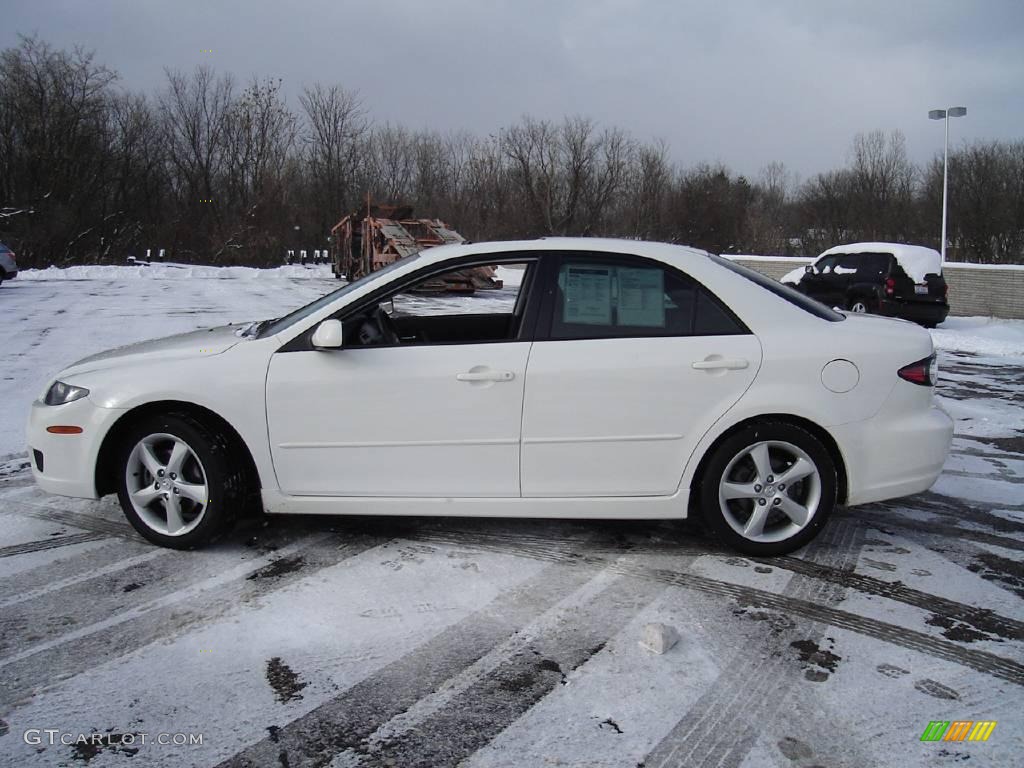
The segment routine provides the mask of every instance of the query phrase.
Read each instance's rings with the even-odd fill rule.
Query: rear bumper
[[[848,491],[846,503],[851,506],[905,496],[925,491],[933,485],[947,459],[953,432],[953,421],[937,404],[929,408],[899,413],[887,408],[870,420],[836,427],[831,430],[839,445],[847,466]]]
[[[945,320],[949,312],[949,305],[944,303],[921,301],[906,301],[887,299],[882,299],[879,303],[879,314],[887,316],[901,318],[918,322],[925,322],[938,324]]]
[[[81,498],[98,498],[95,480],[96,463],[103,438],[124,410],[97,407],[87,397],[62,406],[48,406],[38,401],[33,403],[27,428],[27,437],[33,477],[40,488],[50,493]],[[46,431],[46,427],[55,425],[73,425],[82,427],[82,434],[53,434]]]
[[[3,272],[2,276],[4,280],[9,280],[15,278],[18,274],[18,270],[16,269],[12,271],[0,267]]]

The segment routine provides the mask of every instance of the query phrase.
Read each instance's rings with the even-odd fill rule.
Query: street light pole
[[[967,111],[965,107],[951,107],[947,109],[933,110],[929,111],[929,119],[942,119],[945,123],[943,178],[942,213],[941,238],[940,245],[941,263],[944,267],[946,260],[947,226],[948,192],[948,154],[949,132],[949,117],[960,117],[966,115]]]

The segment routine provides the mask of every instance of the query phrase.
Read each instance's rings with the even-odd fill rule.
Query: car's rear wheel
[[[130,430],[121,446],[118,496],[126,518],[140,534],[153,543],[176,549],[188,549],[212,542],[228,531],[244,502],[245,474],[242,468],[233,465],[225,437],[186,414],[167,414],[147,417]]]
[[[863,314],[874,312],[872,303],[867,298],[855,298],[850,300],[850,311],[854,313]]]
[[[800,427],[782,421],[750,425],[727,438],[716,448],[705,469],[700,488],[701,511],[708,527],[717,538],[738,551],[755,556],[784,555],[806,544],[818,533],[835,507],[837,495],[837,477],[835,465],[828,451],[818,438]]]

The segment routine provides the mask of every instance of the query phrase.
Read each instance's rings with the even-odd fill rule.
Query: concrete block
[[[643,638],[638,642],[642,647],[657,654],[663,654],[673,647],[680,639],[679,633],[671,626],[660,623],[647,623],[643,629]]]

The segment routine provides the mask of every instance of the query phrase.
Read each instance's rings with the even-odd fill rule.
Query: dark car
[[[18,272],[18,267],[15,258],[15,254],[4,244],[0,242],[0,285],[4,280],[14,278]]]
[[[870,313],[907,319],[931,328],[944,321],[950,311],[947,299],[948,288],[941,271],[941,257],[934,249],[900,244],[878,243],[857,243],[828,249],[813,264],[784,276],[783,282],[824,303],[858,313]]]

